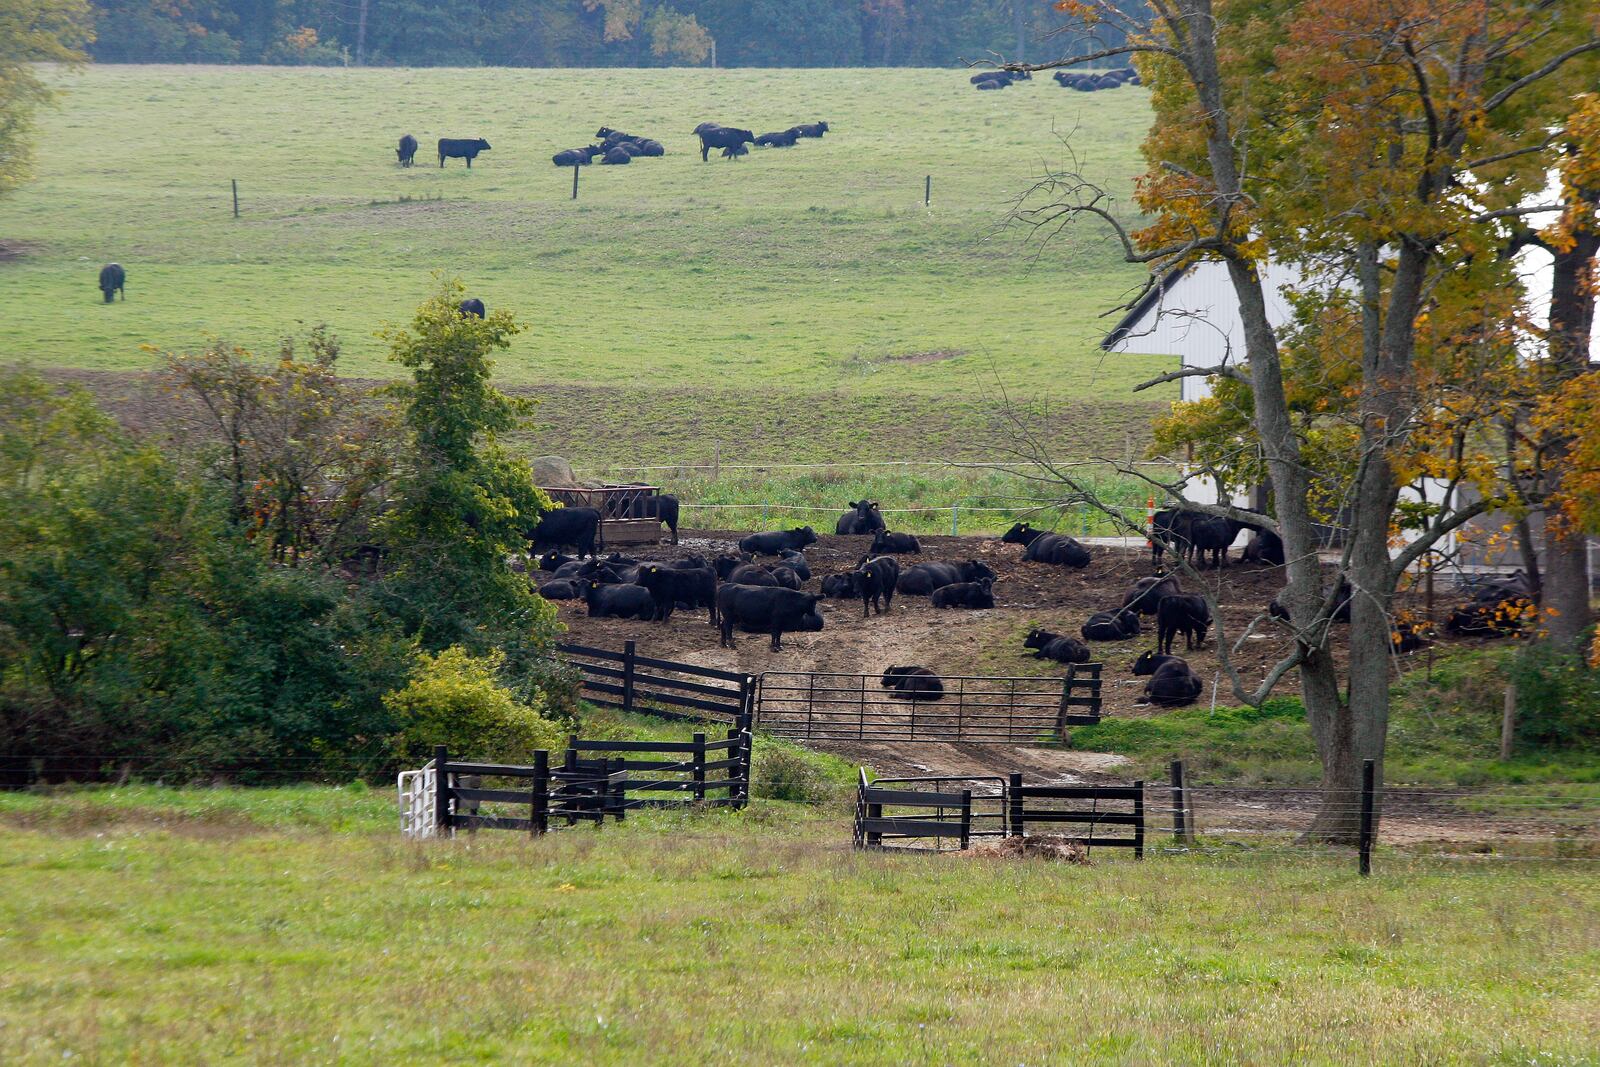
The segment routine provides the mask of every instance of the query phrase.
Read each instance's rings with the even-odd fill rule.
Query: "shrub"
[[[761,798],[817,805],[829,802],[835,795],[836,789],[819,766],[814,756],[799,747],[786,742],[764,739],[754,752],[752,794]]]
[[[478,658],[456,645],[432,655],[421,654],[418,667],[408,685],[384,697],[398,724],[396,755],[414,765],[431,757],[435,745],[446,745],[453,756],[513,763],[530,761],[532,752],[561,746],[560,729],[541,715],[542,697],[538,705],[518,701],[496,678],[503,659],[499,652]]]

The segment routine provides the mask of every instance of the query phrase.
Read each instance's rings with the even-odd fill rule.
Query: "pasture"
[[[1028,407],[1071,451],[1142,446],[1144,415],[1171,392],[1127,392],[1164,361],[1100,353],[1103,318],[1140,279],[1099,231],[1068,232],[1043,249],[1005,222],[1009,201],[1064,155],[1063,134],[1115,191],[1129,192],[1148,112],[1142,88],[1079,95],[1041,78],[1000,93],[975,93],[960,70],[363,70],[102,66],[64,77],[62,106],[43,115],[36,180],[0,205],[0,315],[6,356],[45,367],[123,373],[149,367],[145,346],[192,349],[211,334],[267,352],[297,326],[324,322],[345,341],[344,374],[391,378],[376,329],[403,320],[432,287],[434,271],[459,276],[492,307],[511,307],[529,327],[496,369],[502,382],[545,398],[539,414],[552,443],[580,463],[709,461],[715,440],[726,458],[898,459],[918,455],[991,455],[1008,428],[992,414],[1003,396]],[[828,136],[702,165],[692,127],[707,119],[763,131],[826,118]],[[601,124],[659,138],[666,157],[583,169],[579,200],[570,200],[571,171],[550,164],[554,151],[587,143]],[[441,171],[432,153],[438,136],[485,136],[493,146],[469,171],[456,159]],[[112,259],[128,268],[127,302],[101,304],[94,273]],[[393,145],[407,131],[422,142],[416,168],[397,168]],[[229,179],[239,179],[243,218],[231,218]],[[932,175],[933,205],[922,206],[924,177]]]
[[[262,791],[139,789],[0,796],[0,924],[9,963],[0,970],[0,1008],[9,1062],[113,1061],[570,1062],[757,1060],[768,1063],[1589,1063],[1600,1040],[1597,882],[1583,864],[1382,862],[1372,879],[1356,879],[1348,862],[1276,856],[1101,858],[1088,867],[951,855],[911,857],[851,853],[845,812],[760,800],[743,813],[641,815],[597,832],[579,828],[534,841],[509,832],[420,844],[398,839],[389,791],[313,788]]]

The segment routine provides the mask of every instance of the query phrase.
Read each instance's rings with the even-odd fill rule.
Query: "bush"
[[[1516,685],[1518,697],[1516,740],[1520,743],[1543,747],[1568,748],[1593,748],[1600,744],[1600,673],[1579,656],[1544,641],[1520,648],[1508,663],[1508,673]]]
[[[429,759],[436,745],[446,745],[453,756],[505,763],[529,763],[535,750],[559,748],[563,740],[559,728],[541,715],[542,697],[538,705],[518,701],[496,677],[504,658],[497,652],[479,658],[454,645],[434,655],[421,654],[417,669],[408,685],[386,696],[385,703],[398,721],[396,755],[414,766]]]
[[[835,797],[837,790],[819,765],[814,755],[790,743],[764,738],[754,753],[751,790],[754,797],[815,805],[825,804]]]

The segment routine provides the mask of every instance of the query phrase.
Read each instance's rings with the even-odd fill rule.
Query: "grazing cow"
[[[1125,597],[1121,608],[1132,610],[1141,615],[1155,615],[1161,597],[1182,593],[1181,587],[1176,575],[1159,575],[1139,579]]]
[[[1206,634],[1212,620],[1209,606],[1203,596],[1177,594],[1163,597],[1158,603],[1156,615],[1158,630],[1158,647],[1160,652],[1170,655],[1176,635],[1181,632],[1185,637],[1187,651],[1199,645],[1203,646]]]
[[[888,696],[892,699],[901,699],[915,701],[937,701],[944,697],[944,687],[942,681],[934,671],[924,666],[891,666],[884,671],[881,682],[882,687],[890,690]]]
[[[783,568],[791,570],[797,575],[802,582],[810,580],[812,574],[808,563],[802,551],[784,550],[780,552],[780,558],[774,568]]]
[[[667,525],[671,533],[671,543],[675,545],[679,543],[678,527],[680,506],[677,497],[665,493],[652,497],[641,496],[632,498],[625,506],[621,517],[631,519],[644,519],[655,518]]]
[[[482,138],[440,138],[437,146],[440,168],[444,167],[446,158],[464,158],[469,170],[475,157],[483,151],[492,150],[488,141]]]
[[[907,533],[890,533],[885,528],[874,532],[874,538],[870,550],[872,555],[891,554],[920,554],[920,543],[914,535]]]
[[[414,158],[419,146],[414,135],[406,134],[399,139],[397,150],[398,165],[404,168],[409,168],[413,166]]]
[[[851,571],[832,575],[824,576],[821,581],[821,589],[824,597],[840,599],[853,598],[859,594],[860,571]]]
[[[873,534],[886,529],[886,525],[879,512],[879,502],[864,499],[858,502],[849,502],[849,507],[854,510],[841,516],[836,523],[836,535],[856,535]]]
[[[486,307],[483,301],[477,298],[470,298],[458,303],[458,311],[464,317],[476,317],[482,319],[486,314]]]
[[[781,555],[782,550],[800,551],[817,541],[817,537],[810,525],[785,531],[766,532],[749,535],[739,541],[739,550],[756,555]]]
[[[732,632],[735,626],[749,626],[756,632],[769,632],[771,636],[771,651],[781,651],[781,636],[784,631],[821,629],[821,620],[815,609],[823,597],[788,589],[752,587],[727,583],[717,590],[716,606],[719,616],[722,647],[736,648]],[[808,616],[816,616],[814,623]]]
[[[552,572],[566,564],[577,562],[577,557],[565,555],[555,550],[551,550],[538,557],[538,570]]]
[[[702,162],[708,161],[710,149],[714,148],[726,150],[742,146],[747,143],[753,143],[754,135],[748,130],[702,124],[696,130],[702,145]]]
[[[974,609],[994,608],[995,603],[992,593],[992,580],[983,579],[978,581],[953,583],[934,590],[931,596],[931,605],[936,608],[958,607]]]
[[[771,132],[757,136],[754,140],[755,145],[762,147],[791,147],[796,145],[799,135],[795,130]]]
[[[1035,538],[1025,547],[1023,560],[1064,566],[1081,569],[1089,564],[1091,557],[1083,545],[1070,536],[1055,534],[1044,534]]]
[[[985,564],[975,560],[969,560],[960,564],[933,562],[918,563],[902,572],[898,585],[898,591],[907,595],[928,596],[941,587],[961,582],[994,581],[996,577],[995,572]]]
[[[1153,651],[1141,653],[1131,669],[1135,676],[1149,676],[1143,695],[1146,702],[1154,705],[1173,707],[1188,705],[1198,698],[1204,687],[1203,681],[1181,657],[1159,654]]]
[[[1104,611],[1092,614],[1081,628],[1081,634],[1086,640],[1107,641],[1127,640],[1139,636],[1142,629],[1138,613],[1127,609],[1115,611]]]
[[[1241,562],[1251,562],[1274,566],[1284,566],[1286,559],[1283,542],[1279,534],[1266,530],[1256,530],[1242,553]]]
[[[1051,660],[1067,664],[1088,662],[1091,654],[1089,648],[1079,640],[1040,629],[1034,629],[1025,637],[1024,648],[1034,650],[1035,658]]]
[[[798,125],[790,128],[789,133],[794,133],[797,137],[812,138],[821,138],[829,129],[829,124],[824,121],[815,123]]]
[[[892,608],[892,600],[898,584],[900,573],[898,563],[891,557],[885,556],[866,559],[857,569],[859,577],[856,586],[863,603],[863,617],[867,617],[872,610],[881,613]]]
[[[600,532],[601,515],[598,509],[563,507],[545,513],[527,536],[536,552],[545,547],[557,549],[571,544],[580,558],[594,555],[597,544],[603,548]]]
[[[569,600],[582,598],[584,594],[581,583],[577,579],[565,578],[551,580],[538,589],[539,596],[547,600]]]
[[[99,273],[98,287],[102,291],[105,303],[113,303],[113,293],[123,294],[121,298],[125,300],[124,288],[126,273],[123,267],[116,263],[109,263],[102,267]]]
[[[642,586],[631,584],[606,584],[592,577],[586,583],[584,596],[590,617],[611,617],[649,620],[655,618],[656,606],[649,590]]]
[[[717,576],[711,568],[684,569],[658,564],[648,564],[640,566],[637,582],[650,593],[655,606],[655,620],[666,622],[679,602],[690,608],[706,607],[709,611],[709,624],[717,626],[716,600]]]

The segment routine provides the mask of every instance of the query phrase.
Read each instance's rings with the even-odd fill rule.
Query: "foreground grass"
[[[963,1063],[1255,1062],[1591,1063],[1600,1039],[1600,889],[1590,874],[1553,866],[1454,868],[1381,863],[1374,879],[1358,881],[1346,865],[1287,859],[1104,861],[1090,868],[956,858],[853,855],[842,818],[764,801],[746,813],[643,817],[600,831],[564,831],[535,842],[510,834],[410,845],[377,824],[372,795],[298,790],[231,794],[269,814],[155,826],[154,816],[193,807],[188,794],[127,793],[0,800],[1,1005],[8,1062],[58,1062],[67,1057],[146,1062],[429,1059],[433,1061]],[[343,833],[282,817],[284,804],[358,809]],[[69,815],[50,825],[18,818],[42,802]]]

